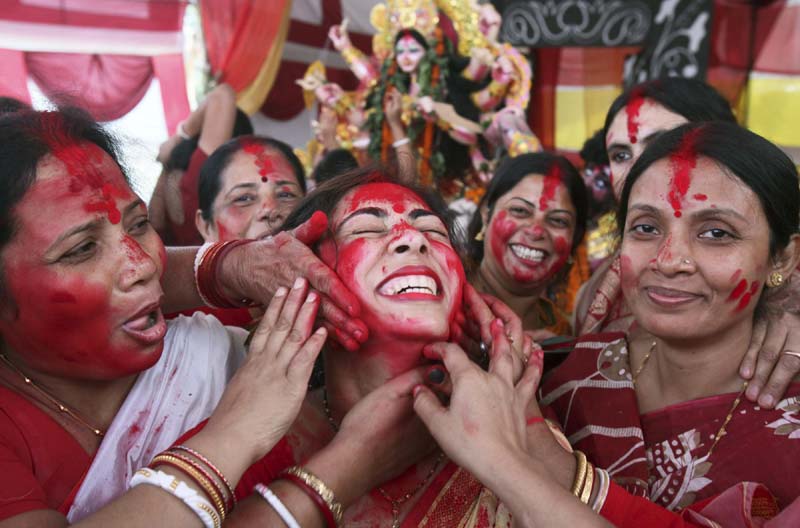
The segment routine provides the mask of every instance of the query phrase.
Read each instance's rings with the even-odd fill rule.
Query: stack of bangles
[[[328,528],[337,528],[341,522],[343,513],[343,507],[335,498],[333,491],[311,472],[299,466],[294,466],[285,470],[278,476],[277,480],[285,480],[293,484],[307,495],[315,504],[324,518]],[[300,528],[299,524],[289,510],[272,490],[264,484],[256,484],[255,491],[264,498],[281,518],[288,528]]]
[[[155,456],[148,467],[138,470],[131,479],[130,487],[146,484],[161,488],[183,501],[198,517],[206,528],[220,528],[226,517],[237,504],[233,489],[220,470],[215,467],[206,457],[192,449],[178,444]],[[177,469],[189,477],[191,482],[204,493],[199,493],[183,481],[168,473],[153,468],[159,466],[167,466]]]
[[[573,453],[577,462],[576,474],[571,491],[583,503],[589,505],[595,513],[599,513],[605,502],[608,494],[610,483],[610,477],[607,471],[595,467],[588,461],[586,455],[580,451],[576,450]],[[594,495],[594,499],[590,505],[590,500]]]
[[[219,265],[225,255],[233,249],[239,246],[253,242],[254,240],[242,239],[213,243],[207,243],[200,247],[196,255],[194,265],[195,279],[198,292],[205,304],[213,308],[232,308],[251,307],[257,305],[252,301],[245,299],[234,302],[225,297],[221,291],[217,279]]]

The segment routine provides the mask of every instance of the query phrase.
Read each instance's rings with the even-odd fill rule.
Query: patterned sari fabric
[[[543,386],[541,404],[554,414],[572,445],[585,453],[594,464],[607,470],[615,483],[633,495],[646,498],[666,510],[679,512],[704,526],[714,526],[713,521],[726,526],[751,526],[773,517],[781,510],[800,524],[800,483],[794,471],[787,471],[800,457],[800,383],[793,383],[774,410],[763,409],[743,398],[736,407],[724,435],[708,456],[714,437],[729,413],[738,394],[726,394],[688,401],[640,416],[632,382],[625,334],[584,335],[566,361],[552,375]]]

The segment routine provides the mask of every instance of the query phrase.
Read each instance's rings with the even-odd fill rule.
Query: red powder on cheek
[[[697,155],[694,148],[700,129],[694,129],[686,134],[682,139],[678,149],[670,158],[670,162],[672,170],[672,177],[670,181],[670,191],[668,195],[668,200],[674,211],[675,218],[681,216],[682,201],[689,189],[691,182],[691,171],[697,166]]]
[[[553,164],[544,178],[542,192],[539,202],[539,207],[541,211],[546,211],[548,208],[550,203],[555,197],[556,190],[561,183],[562,178],[561,169],[558,164]]]
[[[726,302],[731,302],[735,300],[740,298],[747,288],[747,280],[742,279],[737,285],[731,293]]]
[[[735,310],[737,312],[744,310],[749,304],[759,288],[760,284],[758,281],[753,281],[751,284],[750,290],[742,296]]]
[[[626,255],[620,255],[620,278],[623,285],[630,287],[636,287],[639,281],[636,279],[631,258]]]
[[[704,194],[694,194],[693,197],[695,200],[700,201],[705,201],[707,200],[707,196]]]
[[[507,217],[506,211],[501,211],[490,221],[491,243],[491,251],[498,263],[502,263],[506,245],[510,238],[517,229],[517,223]]]
[[[736,283],[739,279],[741,277],[742,271],[741,269],[737,269],[732,275],[730,279],[729,278],[729,282],[734,283]]]
[[[644,98],[638,95],[634,95],[630,100],[626,106],[627,120],[627,129],[630,143],[634,144],[637,143],[640,124],[638,119],[639,119],[640,112],[645,100]]]

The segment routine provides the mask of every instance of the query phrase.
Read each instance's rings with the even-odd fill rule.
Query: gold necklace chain
[[[10,369],[21,377],[26,385],[30,387],[36,391],[50,403],[55,406],[57,410],[67,415],[80,425],[92,431],[98,437],[102,438],[105,433],[99,429],[94,427],[76,413],[70,409],[57,399],[41,388],[37,385],[7,358],[6,354],[0,354],[0,358]]]
[[[428,482],[433,476],[444,458],[444,453],[440,452],[430,470],[423,480],[419,482],[415,488],[400,497],[395,498],[389,495],[381,486],[377,488],[382,497],[390,503],[392,510],[392,528],[399,528],[400,524],[400,509],[403,504],[409,500],[425,487]],[[339,432],[339,427],[333,417],[329,406],[326,387],[323,387],[323,406],[326,417],[334,432]]]
[[[748,386],[749,381],[745,380],[741,389],[734,401],[721,426],[713,438],[713,441],[706,456],[706,460],[709,460],[715,448],[722,437],[727,434],[726,428],[733,416],[740,403],[743,396]],[[632,376],[632,381],[635,390],[637,378],[646,365],[652,353],[658,344],[654,339],[649,350],[643,359],[642,363]]]

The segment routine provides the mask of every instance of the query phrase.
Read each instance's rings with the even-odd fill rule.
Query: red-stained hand
[[[313,289],[319,292],[321,297],[320,315],[331,336],[349,350],[354,351],[368,338],[368,328],[358,317],[360,309],[360,303],[334,272],[315,255],[308,246],[318,240],[327,231],[327,217],[322,212],[318,212],[291,233],[283,232],[270,238],[238,246],[225,255],[219,266],[218,278],[228,298],[246,298],[268,303],[279,286],[290,288],[298,277],[306,278]]]
[[[295,419],[307,392],[308,381],[316,358],[328,335],[323,328],[313,332],[314,322],[319,305],[319,295],[315,292],[308,292],[308,282],[301,278],[290,291],[280,287],[273,297],[250,341],[248,355],[229,383],[207,426],[207,431],[223,431],[226,439],[234,438],[245,451],[251,453],[251,463],[264,455],[286,432]]]
[[[524,455],[527,450],[527,430],[526,419],[528,406],[533,399],[541,373],[542,366],[541,361],[531,361],[521,379],[515,383],[513,368],[514,359],[509,347],[498,349],[492,359],[488,373],[482,370],[470,360],[460,347],[451,343],[437,343],[426,347],[426,355],[441,358],[452,383],[452,393],[448,407],[443,406],[430,389],[421,385],[414,389],[414,408],[440,446],[452,460],[483,480],[496,469],[498,460],[509,459]],[[505,341],[504,335],[501,331],[496,337],[498,341]]]

